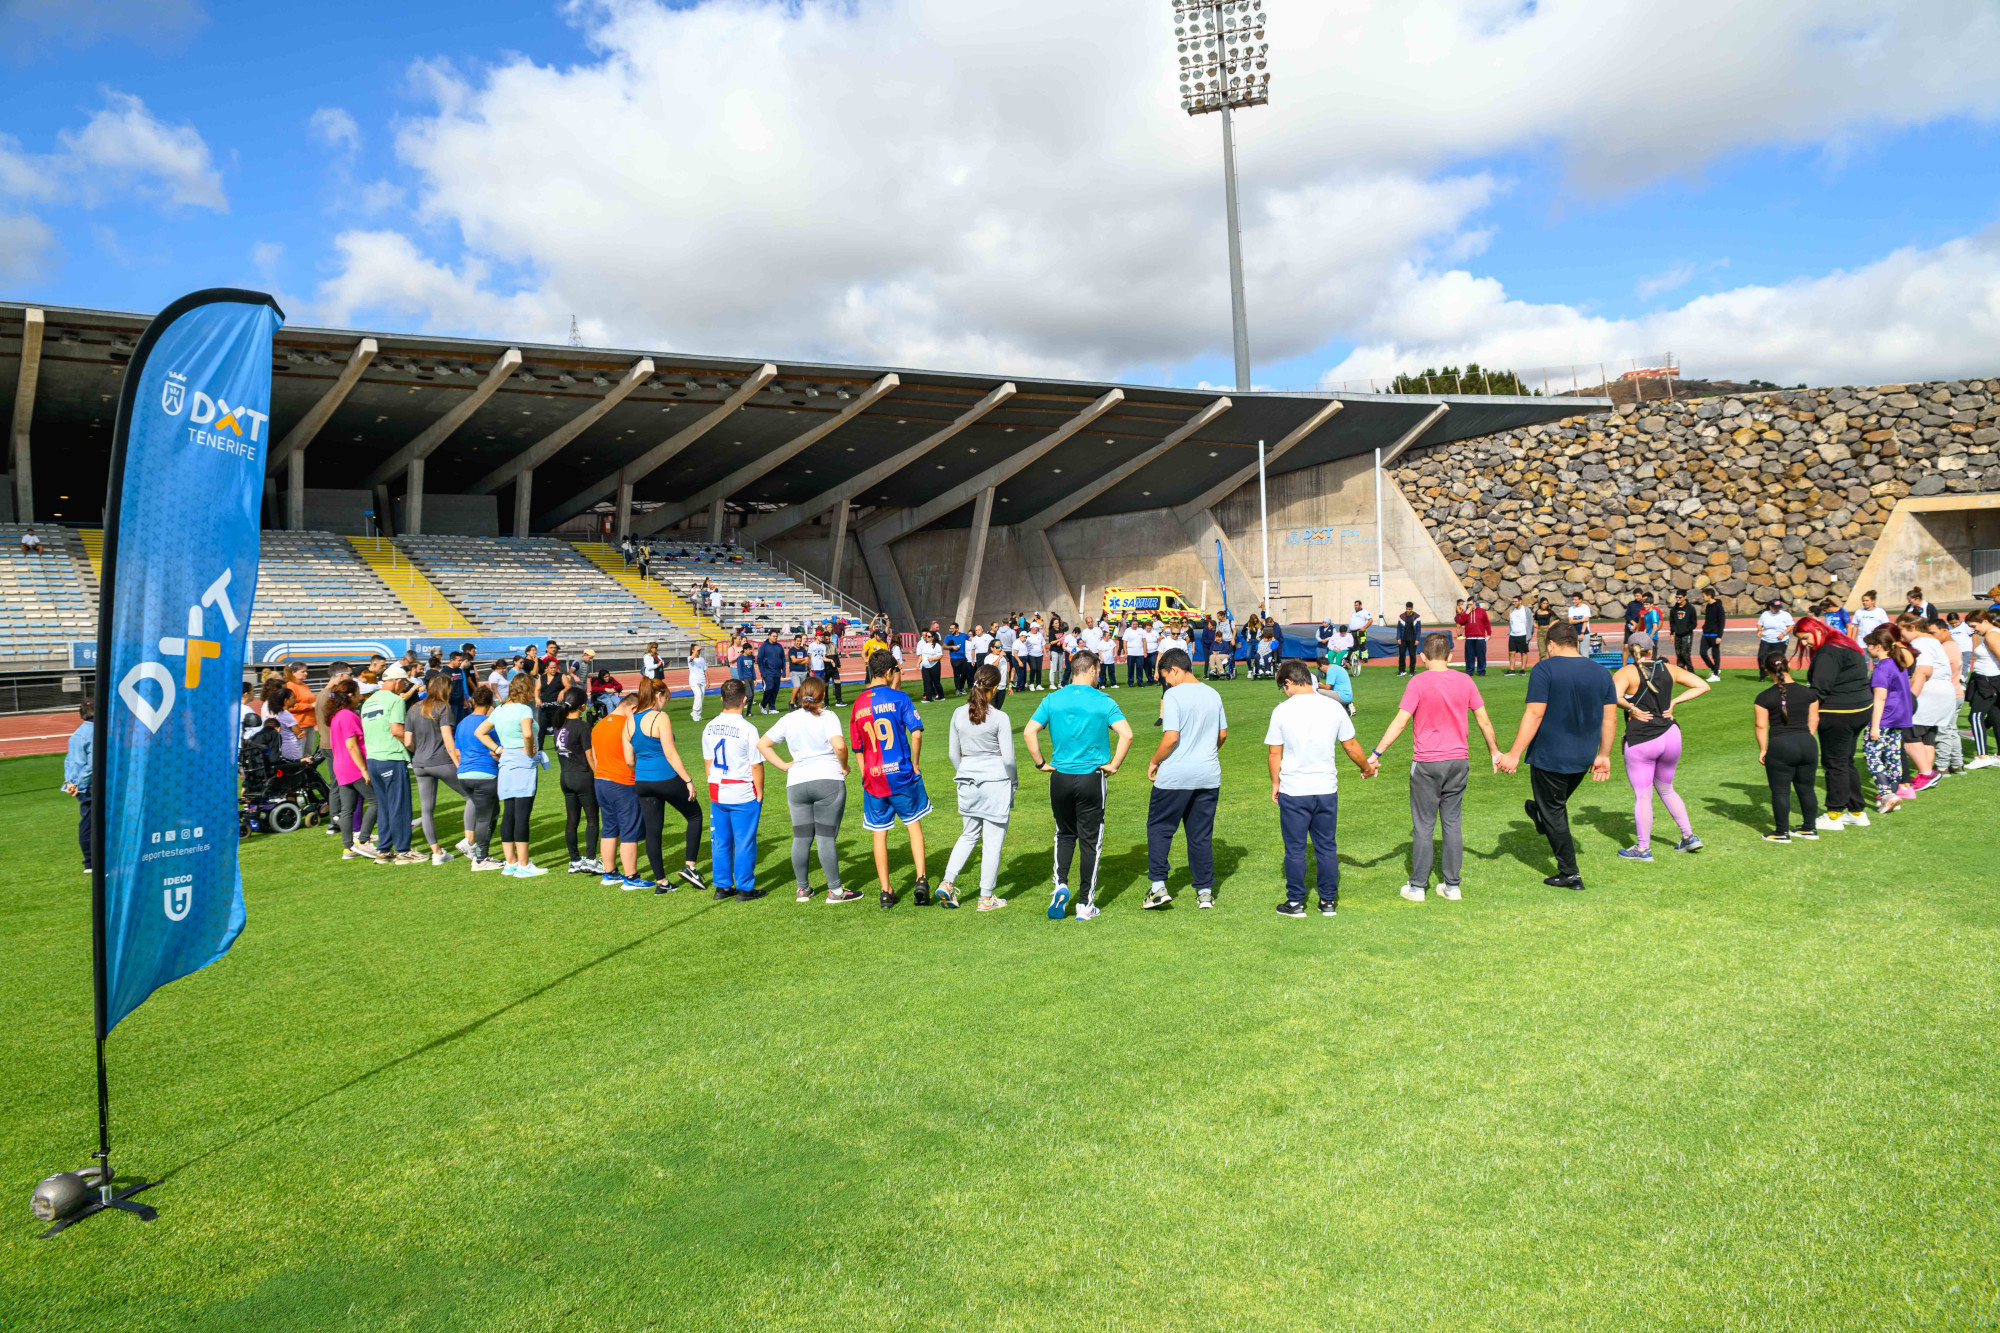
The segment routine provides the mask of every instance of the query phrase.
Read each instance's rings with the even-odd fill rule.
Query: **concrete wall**
[[[1855,584],[1857,592],[1876,589],[1884,606],[1901,607],[1906,589],[1921,585],[1928,599],[1944,607],[1982,604],[1990,579],[1975,588],[1970,575],[1971,551],[2000,548],[2000,494],[1901,499],[1889,518]]]
[[[501,536],[498,497],[493,495],[453,495],[428,493],[423,498],[422,524],[425,535],[441,535],[496,537]],[[403,532],[405,527],[406,498],[398,497],[396,501],[396,531]]]
[[[304,494],[305,529],[348,535],[366,535],[369,531],[365,512],[375,509],[375,494],[369,490],[331,490],[307,488]]]
[[[1393,615],[1407,599],[1429,620],[1445,617],[1464,590],[1418,517],[1392,481],[1384,483],[1384,586],[1377,591],[1373,470],[1371,456],[1326,464],[1269,479],[1271,574],[1279,589],[1274,608],[1289,619],[1303,621],[1350,613],[1354,599]],[[1213,549],[1198,549],[1169,509],[1065,520],[1046,533],[1070,600],[1083,591],[1094,605],[1106,586],[1167,584],[1219,611],[1224,602]],[[917,531],[890,547],[919,623],[952,618],[970,535],[965,529]],[[1032,577],[1022,544],[1031,538],[999,523],[997,512],[986,550],[973,618],[982,621],[1021,610],[1046,610],[1050,603]],[[1216,506],[1214,513],[1240,561],[1256,577],[1261,568],[1257,487],[1254,480]],[[812,536],[781,539],[773,547],[809,570],[824,568],[826,529],[814,527]],[[843,580],[851,594],[871,605],[884,605],[856,551],[850,551]],[[1257,590],[1232,574],[1227,603],[1240,618],[1255,606]]]

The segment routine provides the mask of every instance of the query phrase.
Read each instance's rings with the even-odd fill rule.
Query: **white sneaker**
[[[432,866],[439,866],[456,859],[455,855],[451,851],[438,850],[431,853],[430,862]]]
[[[1711,673],[1706,679],[1708,682],[1713,683],[1719,682],[1722,678],[1717,674]]]
[[[1841,831],[1845,826],[1844,821],[1838,817],[1829,817],[1823,814],[1816,819],[1815,829],[1820,832]]]
[[[454,845],[454,850],[463,855],[472,856],[475,850],[469,837],[464,837]]]
[[[1400,896],[1406,900],[1419,903],[1425,901],[1425,887],[1406,882],[1400,889]]]
[[[1440,898],[1450,901],[1461,901],[1461,886],[1448,883],[1444,883],[1439,886],[1437,893]]]
[[[1083,903],[1076,908],[1076,920],[1089,920],[1094,919],[1100,915],[1100,909],[1091,903]]]
[[[532,877],[549,874],[549,870],[531,863],[515,867],[514,871],[515,877]]]
[[[1964,766],[1964,771],[1969,771],[1991,767],[2000,763],[2000,758],[1992,755],[1979,756],[1967,761]]]
[[[512,869],[501,860],[489,858],[483,860],[476,857],[472,859],[469,869],[474,872],[479,872],[506,869],[511,875]]]
[[[1871,827],[1871,822],[1865,812],[1849,812],[1844,817],[1844,826],[1851,827]]]

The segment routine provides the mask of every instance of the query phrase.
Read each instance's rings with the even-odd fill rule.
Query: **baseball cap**
[[[380,674],[380,680],[385,681],[407,679],[409,674],[401,665],[392,663]]]

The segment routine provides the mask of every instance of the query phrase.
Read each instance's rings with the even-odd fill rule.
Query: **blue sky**
[[[560,339],[574,313],[592,342],[873,363],[1225,384],[1230,379],[1216,125],[1174,105],[1166,0],[1037,1],[992,10],[946,0],[359,6],[338,21],[321,9],[168,1],[38,0],[0,20],[0,287],[8,296],[52,303],[151,310],[184,290],[222,283],[275,291],[295,321]],[[1474,357],[1499,366],[1676,352],[1691,373],[1815,381],[2000,372],[2000,245],[1992,236],[2000,29],[1992,5],[1938,0],[1919,9],[1873,0],[1692,1],[1672,34],[1655,8],[1498,0],[1272,0],[1273,103],[1239,119],[1252,342],[1259,384],[1302,387]],[[1022,39],[1030,10],[1060,14],[1074,40]]]

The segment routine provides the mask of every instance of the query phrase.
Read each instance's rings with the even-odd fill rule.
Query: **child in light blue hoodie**
[[[62,790],[77,797],[80,809],[78,832],[84,871],[89,874],[91,867],[91,832],[93,757],[93,704],[91,696],[86,692],[79,707],[79,713],[82,723],[70,736],[64,761]]]

